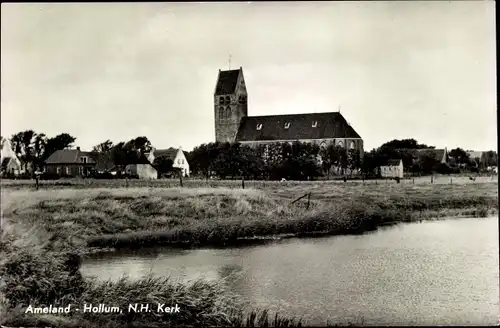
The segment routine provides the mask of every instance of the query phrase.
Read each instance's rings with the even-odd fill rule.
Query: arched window
[[[226,119],[230,119],[231,117],[231,107],[227,107],[226,110]]]
[[[220,96],[219,101],[220,104],[224,104],[224,96]]]
[[[350,149],[355,149],[355,143],[356,142],[352,141],[350,143]]]
[[[339,141],[337,145],[341,147],[344,147],[344,145],[342,141]]]
[[[327,144],[326,141],[322,141],[320,145],[321,150],[322,149],[326,149],[327,148]]]
[[[221,106],[219,109],[219,120],[223,120],[225,118],[224,115],[224,108]]]
[[[225,99],[226,104],[230,104],[231,101],[230,96],[226,96]]]

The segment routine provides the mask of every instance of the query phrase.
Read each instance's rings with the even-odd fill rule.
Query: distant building
[[[3,138],[0,141],[0,145],[1,149],[0,153],[1,173],[2,176],[6,175],[10,175],[17,176],[23,172],[22,165],[20,161],[17,157],[15,153],[12,149],[12,146],[9,139]]]
[[[214,110],[216,142],[237,142],[253,146],[261,144],[268,144],[278,142],[286,142],[291,143],[295,141],[306,142],[316,144],[323,148],[331,144],[340,146],[347,149],[356,149],[362,158],[364,154],[362,138],[339,112],[282,115],[260,116],[248,116],[247,92],[241,66],[239,70],[219,71],[217,82],[214,94]]]
[[[424,156],[428,156],[434,159],[438,162],[443,164],[448,163],[448,152],[446,147],[443,149],[434,149],[430,148],[422,149],[416,149],[412,151],[414,158],[415,161],[421,161]]]
[[[142,179],[146,179],[150,180],[158,178],[158,174],[157,170],[153,167],[148,158],[144,155],[140,155],[135,163],[132,163],[125,166],[125,174]]]
[[[184,176],[187,177],[190,175],[190,167],[186,157],[182,149],[180,148],[173,148],[171,147],[167,149],[154,149],[148,154],[146,154],[150,162],[153,163],[155,159],[161,157],[165,157],[173,161],[173,168],[179,168]]]
[[[386,164],[380,167],[380,173],[382,177],[391,178],[403,178],[404,174],[403,162],[402,159],[389,159]]]
[[[473,163],[474,163],[479,167],[486,167],[487,165],[487,161],[486,152],[484,151],[478,151],[468,150],[466,152],[469,157],[469,160]]]
[[[95,168],[96,164],[91,152],[81,151],[79,147],[76,149],[65,149],[56,151],[46,160],[43,172],[54,174],[61,176],[74,177],[85,177],[90,175],[91,171]]]

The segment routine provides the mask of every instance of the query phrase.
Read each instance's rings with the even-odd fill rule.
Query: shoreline
[[[144,248],[149,248],[157,246],[162,247],[178,248],[188,250],[194,250],[204,248],[214,248],[219,249],[248,247],[256,245],[262,245],[292,239],[323,238],[339,236],[362,235],[366,233],[376,232],[380,229],[388,228],[403,224],[410,224],[421,223],[429,221],[462,219],[467,218],[483,218],[498,215],[499,211],[493,207],[485,211],[485,208],[477,208],[465,211],[461,210],[446,210],[442,213],[433,211],[419,213],[419,217],[409,221],[389,222],[369,229],[365,229],[346,231],[318,231],[264,235],[237,238],[236,240],[219,243],[208,243],[202,244],[194,242],[177,242],[173,241],[147,242],[151,239],[150,235],[143,235],[143,243],[139,246],[137,245],[127,246],[127,244],[104,247],[87,246],[81,254],[85,256],[96,254],[107,254]],[[98,238],[92,239],[91,244],[99,244],[100,241],[107,241],[111,236],[102,236],[102,239]],[[125,234],[124,238],[131,238],[135,234]]]

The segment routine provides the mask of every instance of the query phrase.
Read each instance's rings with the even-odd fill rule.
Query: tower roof
[[[236,70],[220,71],[215,91],[215,95],[223,95],[235,93],[234,92],[236,88],[239,75],[241,68]]]

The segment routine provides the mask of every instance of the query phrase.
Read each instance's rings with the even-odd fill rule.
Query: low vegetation
[[[90,327],[186,327],[199,326],[296,327],[301,325],[300,320],[289,319],[278,315],[270,316],[265,310],[244,311],[245,305],[227,290],[223,281],[213,282],[199,280],[186,284],[174,281],[167,278],[149,276],[137,281],[131,281],[124,279],[114,282],[99,282],[95,280],[81,277],[78,271],[78,262],[69,252],[51,252],[38,247],[24,245],[20,246],[9,241],[3,243],[1,247],[0,275],[3,281],[1,288],[3,298],[0,302],[0,324],[7,326]],[[70,303],[73,308],[83,308],[83,304],[105,304],[118,307],[123,310],[123,314],[111,313],[87,313],[73,311],[69,314],[25,314],[25,309],[29,304],[39,306],[67,307]],[[130,302],[155,305],[159,303],[168,306],[177,304],[182,311],[175,315],[169,313],[127,312]]]
[[[388,184],[366,186],[361,184],[288,183],[262,189],[202,188],[118,188],[17,190],[11,189],[2,190],[3,234],[0,246],[0,317],[4,318],[1,324],[9,326],[38,324],[65,327],[104,327],[143,326],[173,326],[178,327],[199,325],[226,326],[296,326],[302,323],[294,319],[271,315],[265,311],[253,311],[240,302],[226,289],[223,281],[214,282],[196,281],[187,285],[164,278],[147,277],[138,281],[99,282],[81,277],[79,273],[80,254],[90,251],[92,247],[139,247],[147,244],[170,243],[195,246],[202,245],[225,245],[243,243],[242,239],[283,234],[296,235],[362,233],[382,225],[448,216],[486,216],[498,210],[497,183],[484,183],[453,185],[432,185]],[[131,299],[138,303],[176,303],[188,310],[181,315],[153,315],[137,313],[92,315],[75,313],[69,316],[29,315],[22,312],[28,304],[57,305],[92,303],[113,303],[126,308]],[[292,204],[293,200],[310,192],[310,199],[304,198]]]

